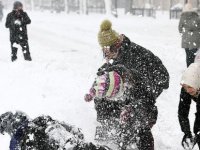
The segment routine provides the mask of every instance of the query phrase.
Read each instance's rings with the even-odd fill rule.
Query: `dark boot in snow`
[[[29,53],[24,53],[24,59],[28,61],[32,61],[32,59]]]
[[[14,55],[11,57],[11,61],[13,62],[16,61],[17,57],[18,56]]]

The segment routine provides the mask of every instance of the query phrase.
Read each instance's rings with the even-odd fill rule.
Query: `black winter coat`
[[[15,10],[12,11],[12,12],[8,14],[6,20],[6,25],[5,23],[6,28],[9,28],[10,32],[10,41],[13,42],[19,42],[17,43],[22,42],[28,40],[27,29],[26,25],[31,23],[31,21],[26,12],[22,11],[21,11],[19,15],[17,14]],[[21,22],[21,25],[19,25],[15,24],[15,21],[18,20]]]
[[[115,61],[116,64],[122,64],[129,69],[134,69],[136,70],[142,75],[149,80],[155,99],[162,93],[163,89],[167,89],[169,86],[169,74],[167,70],[164,65],[163,65],[161,60],[150,51],[139,45],[130,41],[127,37],[123,35],[123,42],[121,47],[119,51],[119,56]]]
[[[190,106],[192,99],[195,103],[196,101],[196,111],[197,111],[195,115],[196,115],[195,120],[194,126],[193,130],[195,134],[200,131],[200,96],[196,97],[194,97],[187,93],[184,89],[183,87],[181,90],[180,96],[180,100],[178,110],[178,115],[179,121],[181,128],[182,132],[184,132],[186,134],[191,133],[190,128],[190,122],[188,117],[190,109]]]
[[[110,101],[105,98],[101,99],[95,98],[95,107],[97,111],[97,119],[109,119],[113,117],[119,118],[121,112],[121,108],[129,104],[132,108],[134,116],[131,119],[132,124],[137,123],[142,127],[148,126],[152,127],[155,123],[157,118],[157,107],[155,106],[156,98],[160,95],[163,90],[168,88],[169,84],[169,75],[166,69],[159,58],[155,56],[152,52],[134,43],[131,43],[129,39],[124,35],[122,44],[119,50],[119,58],[115,59],[112,65],[122,65],[130,71],[132,76],[134,80],[134,85],[130,90],[124,101]],[[114,71],[119,71],[119,75],[120,73],[119,69]]]

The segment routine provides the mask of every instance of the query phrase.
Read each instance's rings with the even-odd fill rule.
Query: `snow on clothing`
[[[27,13],[21,10],[20,14],[18,15],[16,10],[14,10],[8,14],[6,20],[6,28],[9,28],[10,32],[10,41],[13,42],[18,42],[26,40],[28,40],[27,29],[26,25],[31,23],[31,21],[29,17],[28,17]],[[18,25],[14,22],[17,20],[21,22],[21,25]],[[21,35],[21,39],[20,37]]]
[[[123,65],[128,69],[134,69],[137,71],[142,75],[149,80],[149,83],[153,93],[154,99],[155,99],[162,93],[163,89],[167,89],[169,86],[169,75],[167,70],[164,65],[163,65],[161,60],[150,51],[139,45],[130,41],[125,35],[121,35],[123,36],[123,40],[121,46],[119,50],[119,55],[114,61],[114,63]]]
[[[197,13],[193,11],[182,12],[179,24],[179,31],[182,35],[182,48],[195,49],[199,48],[200,46],[200,19]]]
[[[200,19],[197,13],[193,11],[186,11],[182,13],[181,16],[179,24],[179,31],[182,35],[182,48],[185,48],[186,54],[186,59],[187,67],[192,63],[194,62],[195,54],[200,46]]]
[[[31,21],[27,14],[27,13],[22,10],[18,11],[14,10],[12,12],[8,14],[6,20],[6,25],[5,23],[6,28],[9,28],[10,32],[10,37],[12,53],[12,61],[16,60],[17,58],[17,49],[18,49],[15,45],[15,44],[19,44],[22,48],[22,49],[24,56],[25,60],[31,60],[29,49],[28,38],[27,32],[27,28],[26,26],[31,23]]]
[[[97,111],[97,119],[99,122],[106,119],[119,118],[122,111],[126,106],[131,107],[131,116],[125,126],[126,127],[122,127],[122,134],[125,138],[124,145],[129,145],[125,142],[133,142],[131,138],[135,137],[139,137],[141,139],[137,143],[139,150],[150,150],[154,149],[154,145],[153,138],[151,131],[151,127],[156,123],[157,117],[157,107],[155,106],[155,102],[156,98],[160,95],[163,90],[168,88],[169,84],[169,75],[166,69],[159,58],[149,51],[142,47],[130,41],[127,37],[123,35],[123,40],[121,45],[119,49],[119,55],[114,61],[112,65],[116,66],[114,70],[118,72],[126,68],[134,81],[131,87],[125,95],[126,99],[123,96],[122,101],[110,101],[105,98],[100,99],[95,97],[95,107]],[[125,79],[130,78],[125,75]],[[121,66],[118,70],[117,66]]]
[[[83,134],[81,133],[79,128],[76,128],[63,122],[59,122],[55,120],[54,120],[49,116],[42,116],[38,117],[33,120],[30,120],[24,113],[18,112],[17,111],[14,115],[11,111],[1,115],[0,118],[0,131],[2,134],[6,132],[11,135],[10,148],[10,150],[34,150],[32,149],[39,150],[63,150],[66,148],[70,148],[74,150],[109,150],[109,148],[101,146],[95,146],[94,144],[90,143],[85,143]]]
[[[120,125],[116,128],[119,128],[120,136],[119,138],[125,147],[130,144],[136,142],[136,137],[140,137],[140,139],[137,143],[139,150],[148,150],[152,149],[153,143],[153,137],[151,133],[150,128],[156,123],[157,117],[157,107],[153,104],[155,104],[155,102],[152,91],[151,91],[149,83],[145,78],[135,70],[131,70],[131,71],[132,76],[133,74],[134,84],[131,88],[126,90],[123,96],[123,97],[112,100],[105,98],[95,98],[95,108],[97,112],[97,119],[100,123],[104,124],[105,120],[119,120],[120,116],[120,115],[124,109],[129,109],[130,111],[130,116],[131,116],[124,125]],[[123,68],[115,66],[114,69],[117,69],[114,71],[120,72],[126,74],[123,69],[125,68]]]

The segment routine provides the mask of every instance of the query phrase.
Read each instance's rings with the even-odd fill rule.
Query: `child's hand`
[[[127,110],[123,110],[120,115],[120,122],[123,124],[127,122],[127,121],[130,117],[130,112]]]
[[[87,103],[88,102],[92,101],[93,97],[89,94],[85,94],[84,99]]]

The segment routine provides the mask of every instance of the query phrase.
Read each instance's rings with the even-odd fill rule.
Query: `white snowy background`
[[[9,111],[21,110],[28,114],[32,118],[42,114],[49,115],[58,120],[80,127],[85,135],[86,141],[93,141],[94,137],[96,123],[96,113],[94,109],[94,102],[86,103],[83,98],[85,93],[89,90],[95,76],[98,67],[100,67],[103,61],[102,53],[97,41],[97,35],[101,21],[108,18],[113,22],[113,29],[128,36],[131,40],[141,45],[150,50],[161,59],[168,70],[170,75],[170,86],[168,90],[163,92],[161,96],[157,99],[157,104],[159,113],[157,123],[153,128],[153,133],[155,141],[155,150],[182,150],[181,143],[183,135],[179,126],[177,113],[178,109],[181,75],[186,67],[185,58],[185,51],[181,47],[181,39],[178,30],[178,20],[169,20],[168,13],[158,13],[157,18],[151,18],[120,15],[118,19],[102,15],[91,15],[63,14],[58,14],[46,12],[27,12],[32,20],[32,24],[28,26],[28,30],[30,50],[33,60],[32,62],[24,61],[21,50],[18,51],[18,59],[15,63],[10,61],[11,51],[9,39],[9,30],[5,28],[5,16],[0,25],[0,114]],[[10,137],[7,135],[0,135],[0,150],[8,150]],[[190,115],[192,128],[193,122],[195,110],[195,106],[193,103]],[[193,149],[197,150],[197,146]]]

